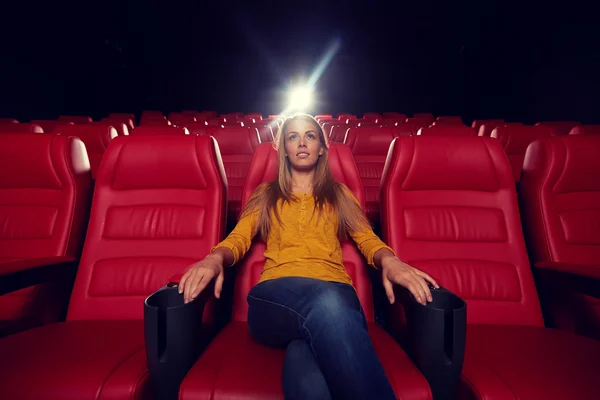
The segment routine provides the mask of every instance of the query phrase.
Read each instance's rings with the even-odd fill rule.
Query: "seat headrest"
[[[507,154],[524,154],[529,144],[537,139],[547,137],[553,136],[555,133],[552,128],[545,126],[522,126],[516,125],[506,126],[497,126],[491,133],[491,137],[497,139],[505,150]]]
[[[40,125],[31,123],[5,123],[0,125],[0,132],[5,133],[44,133],[43,129]]]
[[[24,133],[0,135],[0,171],[4,171],[0,176],[0,188],[7,189],[33,188],[59,190],[64,189],[57,169],[66,169],[75,175],[90,173],[90,165],[85,146],[80,139],[72,137],[49,135],[42,135],[34,133]]]
[[[386,155],[388,151],[390,143],[395,137],[393,128],[350,128],[347,133],[345,143],[351,148],[353,155]]]
[[[574,127],[570,130],[569,135],[600,135],[600,125],[595,124],[597,125],[578,125]]]
[[[212,129],[210,134],[217,140],[222,155],[252,155],[255,149],[260,143],[259,134],[256,128],[238,127],[233,128],[224,128]]]
[[[600,192],[600,156],[600,136],[574,135],[576,136],[566,135],[568,136],[548,137],[537,140],[527,148],[523,165],[523,181],[527,174],[527,180],[534,176],[556,182],[550,189],[556,194],[592,192]]]
[[[82,124],[80,125],[68,125],[60,126],[54,129],[53,133],[61,135],[79,137],[84,142],[88,152],[99,153],[104,153],[110,142],[114,137],[118,136],[116,129],[110,126],[99,124]]]
[[[485,137],[454,137],[413,136],[397,138],[392,142],[383,174],[393,174],[399,170],[408,171],[406,176],[402,177],[402,190],[406,191],[415,190],[467,190],[493,192],[503,188],[514,186],[511,167],[502,148],[497,140]],[[394,168],[396,164],[401,162],[410,164],[401,168]]]
[[[77,124],[84,124],[93,122],[92,118],[88,116],[59,116],[58,120],[61,121],[71,122]]]
[[[184,127],[177,127],[166,125],[145,125],[134,128],[130,134],[131,135],[189,135],[189,131]]]
[[[117,190],[168,189],[182,189],[203,190],[207,189],[207,182],[206,171],[211,171],[224,176],[224,171],[217,144],[213,138],[206,136],[174,135],[141,135],[137,136],[119,136],[114,139],[104,155],[103,161],[97,174],[97,184],[106,184]]]
[[[347,145],[336,143],[330,143],[328,152],[329,156],[329,165],[335,180],[346,185],[356,197],[363,208],[365,204],[363,188],[358,169],[351,151]],[[272,143],[262,143],[256,149],[248,173],[242,196],[242,208],[257,187],[261,184],[276,179],[278,167],[277,150],[273,147]]]
[[[423,128],[419,130],[418,135],[427,136],[443,136],[460,137],[477,136],[478,132],[474,128],[468,127],[461,125],[435,125],[427,128]]]

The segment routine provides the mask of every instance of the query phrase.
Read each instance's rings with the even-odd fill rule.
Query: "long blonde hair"
[[[242,212],[241,218],[251,213],[258,212],[258,219],[256,232],[263,241],[267,239],[271,227],[271,214],[282,225],[277,206],[279,199],[286,203],[296,199],[292,192],[291,169],[290,163],[285,150],[286,133],[289,125],[292,121],[301,120],[313,123],[316,128],[323,153],[317,161],[313,190],[313,195],[319,218],[326,206],[330,206],[337,216],[337,236],[341,241],[347,238],[349,231],[359,231],[371,227],[359,203],[351,196],[348,188],[334,180],[328,161],[328,143],[322,128],[314,118],[307,114],[297,114],[286,119],[277,133],[274,145],[278,152],[278,172],[275,180],[261,184],[252,194]]]

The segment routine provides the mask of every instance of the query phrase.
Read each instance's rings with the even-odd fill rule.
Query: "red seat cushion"
[[[437,120],[434,126],[429,127],[425,127],[419,130],[418,135],[427,136],[445,136],[454,137],[477,136],[478,132],[473,128],[451,123],[439,123],[439,125]]]
[[[1,369],[0,392],[1,398],[29,400],[53,398],[66,400],[95,399],[138,399],[146,397],[149,389],[146,360],[143,337],[143,320],[136,321],[76,321],[48,325],[7,337],[0,342],[0,350],[5,368]]]
[[[285,349],[274,349],[260,345],[251,338],[246,322],[231,322],[211,343],[198,362],[187,375],[182,385],[180,400],[256,399],[258,400],[283,399],[283,393],[281,383]],[[399,399],[423,399],[431,396],[426,380],[413,365],[409,358],[392,338],[378,325],[370,323],[369,332],[375,348],[393,388]]]
[[[556,330],[527,326],[470,325],[468,330],[466,351],[462,380],[467,390],[472,393],[464,398],[493,399],[596,399],[600,390],[599,372],[600,342]]]

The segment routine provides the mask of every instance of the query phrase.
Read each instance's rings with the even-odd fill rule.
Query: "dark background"
[[[339,40],[340,49],[318,82],[319,108],[312,111],[326,113],[380,111],[420,112],[431,111],[438,115],[460,115],[469,119],[502,117],[509,121],[576,120],[586,123],[600,122],[597,117],[600,98],[600,29],[596,10],[584,8],[575,2],[482,1],[363,1],[341,2],[309,1],[229,1],[112,1],[21,2],[2,5],[0,83],[0,114],[26,120],[33,118],[54,118],[60,114],[86,114],[97,118],[109,112],[138,112],[144,109],[158,109],[166,112],[184,109],[277,113],[284,107],[282,91],[291,81],[309,75],[331,43]]]

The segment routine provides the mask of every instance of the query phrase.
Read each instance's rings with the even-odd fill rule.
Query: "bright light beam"
[[[292,87],[288,95],[288,105],[279,115],[287,115],[294,111],[306,111],[314,102],[314,91],[316,84],[324,72],[331,62],[341,46],[341,42],[339,39],[335,39],[328,48],[307,81],[305,85]]]
[[[311,87],[305,86],[298,86],[290,89],[289,96],[288,109],[291,111],[304,111],[312,105],[313,99],[313,92]]]

